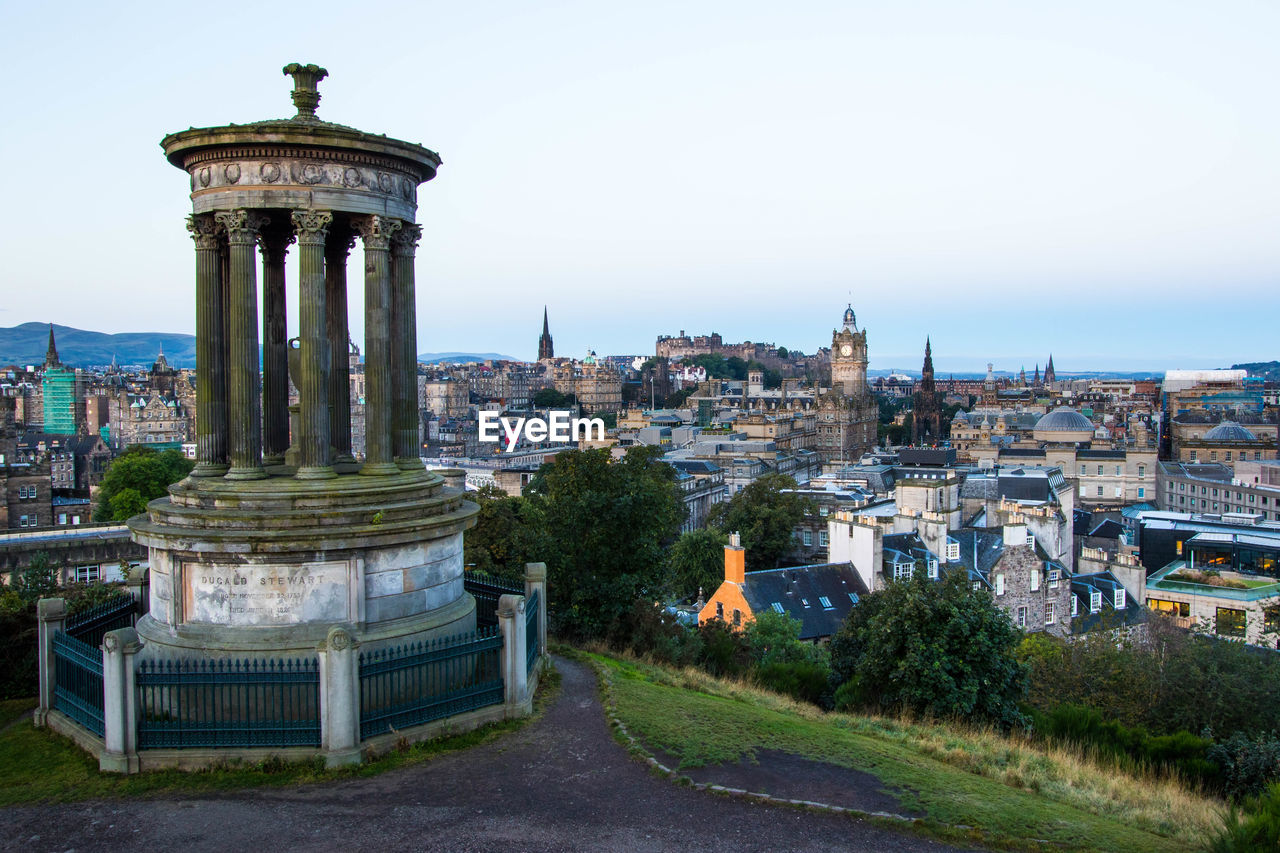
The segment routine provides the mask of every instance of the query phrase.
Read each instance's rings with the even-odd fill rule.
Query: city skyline
[[[59,21],[19,8],[5,38],[6,97],[16,121],[2,143],[13,198],[0,229],[9,291],[0,326],[37,320],[106,332],[194,330],[192,248],[181,221],[189,209],[185,177],[165,162],[156,144],[167,131],[289,115],[287,61],[316,62],[328,68],[320,117],[425,144],[445,159],[438,178],[420,188],[419,351],[497,351],[532,359],[545,303],[559,355],[651,353],[656,335],[721,333],[726,340],[764,340],[810,352],[821,346],[848,301],[868,331],[871,367],[918,371],[926,335],[932,338],[938,372],[1032,368],[1053,352],[1060,370],[1154,370],[1272,359],[1266,318],[1276,310],[1280,181],[1270,155],[1280,138],[1280,120],[1260,107],[1280,65],[1270,46],[1280,12],[1247,3],[1201,10],[1142,3],[1034,10],[994,2],[965,7],[802,4],[781,17],[764,5],[650,6],[626,11],[565,2],[536,9],[377,6],[360,17],[387,23],[359,41],[335,23],[345,6],[329,5],[265,38],[229,42],[195,9],[174,9],[161,20],[141,11],[76,4]],[[203,39],[221,39],[215,62],[191,62]],[[352,307],[353,337],[361,339],[358,297]]]

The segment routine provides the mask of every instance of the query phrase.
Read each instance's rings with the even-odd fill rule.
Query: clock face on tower
[[[852,351],[852,347],[848,344],[844,344],[841,348],[841,354],[846,357],[851,355]]]

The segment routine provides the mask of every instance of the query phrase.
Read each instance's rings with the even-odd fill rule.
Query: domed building
[[[1212,426],[1213,414],[1194,413],[1180,416],[1173,423],[1173,442],[1175,459],[1182,462],[1219,462],[1230,464],[1241,461],[1277,459],[1276,424],[1267,422],[1263,416],[1252,413],[1237,414],[1239,418],[1249,418],[1252,422],[1246,425],[1237,420],[1224,418]]]
[[[1062,406],[1051,411],[1040,418],[1036,423],[1033,434],[1036,441],[1052,443],[1086,443],[1093,440],[1095,427],[1090,420],[1070,407]]]

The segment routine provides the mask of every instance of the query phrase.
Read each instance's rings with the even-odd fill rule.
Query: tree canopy
[[[523,581],[525,563],[543,561],[543,551],[541,534],[540,505],[522,497],[510,497],[494,486],[485,486],[478,491],[468,493],[467,497],[477,503],[480,509],[476,526],[464,534],[464,561],[467,566],[479,571],[514,581]]]
[[[964,572],[954,572],[941,581],[930,581],[921,570],[910,579],[894,582],[884,589],[863,597],[829,645],[838,708],[858,707],[881,711],[905,709],[938,717],[958,717],[1010,727],[1026,722],[1018,707],[1026,689],[1027,673],[1014,654],[1022,635],[986,591],[972,589]]]
[[[711,517],[711,524],[725,533],[738,532],[741,536],[741,544],[746,550],[747,570],[776,569],[794,550],[793,532],[811,508],[811,502],[799,494],[784,490],[797,489],[797,482],[789,475],[770,473],[761,476],[734,495],[732,499],[717,506]]]
[[[577,403],[575,395],[562,393],[554,388],[544,388],[535,393],[532,403],[536,408],[559,409],[576,409]]]
[[[713,528],[705,528],[682,533],[672,546],[670,556],[672,591],[675,597],[683,599],[694,597],[701,588],[705,596],[710,597],[724,580],[724,548],[728,541],[727,536],[720,530]]]
[[[157,451],[153,448],[135,445],[129,448],[112,462],[105,473],[97,494],[97,503],[94,514],[94,521],[105,522],[123,521],[144,512],[149,501],[166,495],[168,486],[185,477],[195,465],[178,450]]]
[[[607,449],[564,451],[543,467],[529,484],[528,495],[536,503],[545,538],[543,559],[547,564],[553,627],[558,633],[571,638],[600,637],[640,598],[660,597],[667,576],[666,549],[678,534],[686,513],[674,469],[658,459],[663,450],[655,447],[633,447],[621,461],[613,462]]]

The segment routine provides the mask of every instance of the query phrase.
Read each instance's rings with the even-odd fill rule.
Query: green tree
[[[789,475],[770,473],[761,476],[735,494],[731,500],[718,505],[711,515],[711,524],[726,533],[740,532],[742,545],[746,550],[747,570],[776,569],[794,550],[793,532],[812,508],[812,502],[791,490],[798,488],[796,481]]]
[[[859,707],[883,712],[905,709],[942,718],[958,717],[1009,727],[1026,724],[1018,706],[1026,690],[1026,670],[1014,655],[1022,635],[986,591],[972,589],[965,574],[958,571],[935,583],[918,571],[910,580],[898,581],[861,599],[830,644],[833,683],[839,685],[835,697],[837,708]]]
[[[696,386],[690,386],[675,392],[666,399],[665,406],[673,409],[682,407],[688,399],[696,390]]]
[[[61,586],[60,569],[53,562],[45,551],[36,551],[26,566],[15,571],[11,583],[20,600],[27,605],[33,604],[41,598],[54,595]]]
[[[777,349],[777,354],[778,358],[783,359],[788,359],[789,355],[788,349],[784,346],[779,346]]]
[[[721,531],[711,527],[683,533],[672,546],[670,556],[672,591],[676,598],[689,598],[696,595],[700,588],[708,598],[717,590],[724,577],[724,548],[729,538]]]
[[[535,393],[533,400],[533,407],[541,409],[571,409],[576,410],[577,404],[575,394],[564,394],[553,388],[544,388]]]
[[[143,446],[132,446],[110,464],[98,491],[94,519],[100,522],[124,521],[144,511],[147,502],[166,495],[168,486],[180,480],[190,472],[194,463],[177,450],[159,451]]]
[[[726,361],[725,366],[729,379],[740,380],[747,380],[748,362],[737,356],[730,356]]]
[[[619,461],[613,462],[607,449],[563,451],[540,469],[526,492],[538,504],[544,532],[553,630],[572,639],[603,637],[611,626],[622,618],[638,598],[658,598],[666,584],[666,550],[678,533],[686,515],[674,468],[659,460],[662,450],[655,447],[634,447]]]
[[[476,526],[464,534],[464,563],[473,569],[513,581],[523,581],[525,563],[542,561],[544,551],[539,513],[540,504],[521,497],[511,497],[493,486],[485,486],[478,491],[468,493],[467,497],[477,503],[480,508]]]
[[[704,353],[683,360],[683,364],[701,366],[706,370],[708,378],[731,378],[725,357],[715,353]]]

